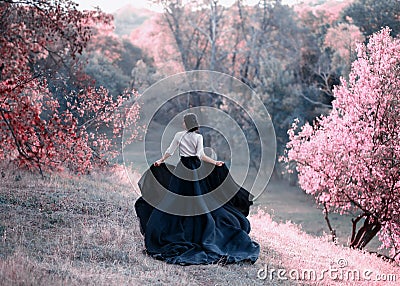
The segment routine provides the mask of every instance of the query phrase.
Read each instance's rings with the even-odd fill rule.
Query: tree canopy
[[[397,259],[400,252],[400,104],[400,39],[391,37],[389,28],[386,28],[370,37],[368,45],[358,45],[358,59],[353,63],[348,82],[343,79],[341,85],[334,89],[335,100],[332,102],[333,108],[329,115],[318,118],[313,126],[305,124],[297,134],[297,122],[289,131],[290,141],[287,145],[288,151],[286,160],[295,162],[300,185],[306,192],[315,196],[318,203],[323,204],[326,208],[341,212],[357,211],[359,215],[353,222],[353,234],[351,240],[351,247],[362,248],[377,234],[385,247],[392,249],[392,257]],[[361,222],[364,218],[364,224],[356,230],[357,223]]]

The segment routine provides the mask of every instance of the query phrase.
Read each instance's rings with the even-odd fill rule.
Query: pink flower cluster
[[[130,90],[116,98],[103,88],[95,89],[83,83],[90,80],[80,69],[76,62],[76,55],[81,54],[92,34],[93,26],[110,25],[112,17],[96,10],[82,12],[76,9],[76,4],[70,0],[52,1],[2,2],[0,8],[2,33],[0,40],[0,159],[14,160],[19,166],[42,171],[61,171],[66,169],[79,173],[87,172],[95,166],[101,166],[107,163],[107,159],[115,156],[117,152],[115,141],[122,133],[125,124],[134,125],[137,119],[139,111],[137,107],[125,107],[123,102],[138,95]],[[44,72],[57,74],[54,68],[68,66],[72,71],[77,80],[83,82],[81,91],[61,94],[57,96],[49,90]],[[55,64],[53,70],[40,68],[48,62]]]
[[[391,38],[389,29],[385,28],[370,37],[367,46],[361,44],[357,46],[358,59],[353,62],[349,80],[341,79],[341,85],[335,88],[334,93],[333,109],[329,115],[317,118],[312,125],[306,123],[299,131],[296,121],[288,132],[291,141],[287,144],[287,155],[283,160],[295,161],[300,185],[307,193],[314,195],[318,203],[324,203],[332,210],[342,212],[357,211],[366,219],[380,228],[379,237],[384,247],[392,249],[392,256],[399,260],[400,242],[400,50],[400,38]]]

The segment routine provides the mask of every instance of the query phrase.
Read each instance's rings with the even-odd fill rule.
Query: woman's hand
[[[166,152],[161,158],[154,163],[154,166],[159,166],[167,159],[172,155]]]
[[[208,163],[218,166],[221,166],[225,163],[222,161],[217,161],[204,154],[204,151],[202,157],[201,155],[201,160],[202,160]]]

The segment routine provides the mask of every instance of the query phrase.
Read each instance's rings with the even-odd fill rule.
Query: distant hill
[[[119,9],[112,14],[114,15],[115,33],[119,36],[129,36],[133,30],[137,28],[142,25],[145,21],[149,19],[158,13],[144,8],[136,8],[130,5],[128,5]]]
[[[316,16],[323,17],[326,23],[333,24],[336,20],[340,18],[340,13],[348,6],[354,1],[352,0],[310,0],[306,1],[302,1],[299,3],[294,5],[294,10],[300,15],[305,15],[310,12]]]

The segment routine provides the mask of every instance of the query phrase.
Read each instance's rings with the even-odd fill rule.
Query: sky
[[[139,8],[146,8],[151,10],[160,11],[162,10],[154,5],[150,5],[148,1],[144,0],[75,0],[73,1],[79,4],[79,9],[85,10],[92,9],[98,5],[103,11],[108,13],[112,13],[126,5],[130,5]],[[220,0],[221,4],[228,6],[232,5],[236,0]],[[301,1],[297,0],[283,0],[283,3],[292,4]],[[246,2],[250,4],[252,3],[256,4],[259,0],[247,0]]]

